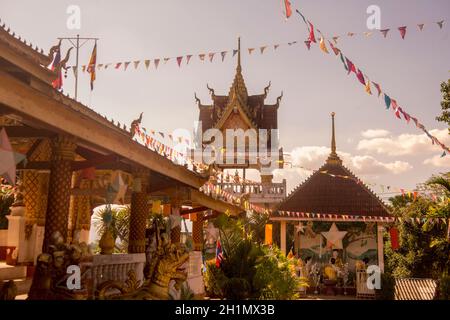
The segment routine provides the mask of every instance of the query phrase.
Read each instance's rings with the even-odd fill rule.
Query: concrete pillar
[[[149,181],[149,172],[145,169],[139,169],[134,172],[133,177],[134,181],[133,190],[131,197],[129,238],[128,253],[145,253],[145,237],[147,217],[148,217],[150,210],[148,202],[147,188]]]
[[[286,255],[287,254],[286,245],[286,221],[280,221],[280,248],[282,252]]]
[[[72,162],[75,157],[76,144],[74,139],[70,137],[60,135],[52,139],[51,144],[52,151],[50,179],[49,183],[48,202],[45,223],[45,231],[43,247],[43,251],[47,253],[51,242],[51,237],[55,232],[59,232],[66,241],[67,235],[69,212],[71,184],[72,172]]]
[[[383,227],[381,223],[377,223],[377,243],[378,261],[378,265],[382,273],[384,273],[384,252],[383,233]]]

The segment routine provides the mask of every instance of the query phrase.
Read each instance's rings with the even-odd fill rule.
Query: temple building
[[[8,229],[0,230],[0,282],[10,280],[24,283],[18,289],[18,295],[29,293],[29,298],[39,299],[84,298],[106,298],[106,287],[101,285],[108,280],[120,281],[113,285],[123,293],[130,293],[132,289],[124,287],[125,281],[135,284],[144,278],[144,266],[148,265],[146,250],[149,246],[147,218],[156,199],[163,199],[159,210],[171,221],[165,230],[156,225],[153,229],[160,250],[153,254],[153,261],[158,261],[161,268],[170,264],[172,272],[159,274],[165,281],[162,286],[150,283],[153,289],[152,297],[167,298],[169,281],[183,279],[184,274],[177,268],[188,260],[190,285],[194,293],[201,293],[201,252],[203,244],[203,221],[225,212],[236,216],[246,210],[241,206],[210,197],[199,190],[209,179],[209,170],[191,170],[133,140],[141,119],[136,120],[129,127],[111,120],[54,89],[52,84],[59,76],[70,56],[70,51],[62,55],[61,43],[51,48],[48,54],[17,36],[4,24],[0,28],[0,126],[2,144],[12,147],[1,155],[12,162],[19,153],[24,158],[5,169],[15,168],[9,178],[17,176],[18,183],[14,191],[16,197],[8,218]],[[130,212],[128,251],[124,254],[110,254],[114,248],[114,239],[106,237],[101,253],[86,257],[89,234],[93,209],[98,205],[129,204]],[[180,248],[181,217],[196,213],[196,218],[193,224],[193,250],[187,254],[172,255]],[[68,265],[80,266],[82,274],[82,289],[73,291],[56,286],[68,276],[65,269]],[[48,68],[57,53],[64,57],[52,70]],[[151,265],[148,272],[158,272],[158,266]],[[2,190],[12,185],[2,181]],[[169,237],[162,237],[163,230]]]
[[[331,267],[338,271],[329,277],[335,278],[339,275],[352,273],[357,275],[352,285],[361,286],[356,289],[360,295],[374,295],[373,291],[368,291],[364,281],[357,276],[366,277],[366,272],[357,273],[362,266],[375,265],[384,273],[383,242],[383,224],[390,221],[391,216],[387,207],[365,184],[348,169],[344,165],[337,153],[335,134],[334,112],[332,115],[332,126],[331,153],[323,166],[312,174],[308,179],[295,188],[287,198],[280,203],[271,215],[271,221],[280,224],[280,248],[285,252],[300,258],[308,267],[304,273],[304,277],[312,277],[311,266],[313,265],[327,277],[326,273],[333,273]],[[289,224],[292,242],[287,243],[287,231]]]
[[[211,129],[219,129],[223,137],[223,149],[224,157],[223,161],[214,163],[220,174],[213,182],[222,189],[239,197],[247,194],[251,203],[260,205],[271,209],[286,196],[286,181],[279,183],[273,182],[273,169],[283,168],[283,149],[278,146],[278,137],[272,136],[271,130],[278,130],[278,111],[283,94],[277,98],[276,104],[267,104],[266,99],[270,88],[270,84],[264,89],[264,93],[256,95],[249,95],[242,73],[240,37],[238,41],[236,73],[228,95],[216,95],[215,90],[207,86],[213,103],[209,105],[202,104],[199,98],[195,95],[199,110],[199,120],[202,125],[202,134]],[[256,169],[260,172],[261,181],[257,182],[246,180],[246,169]],[[203,137],[203,147],[208,147],[213,140]],[[235,150],[229,150],[227,142],[230,138],[235,141],[229,141]],[[261,135],[259,130],[267,130],[267,137]],[[228,136],[226,131],[235,133],[237,136]],[[271,161],[262,161],[266,154]],[[242,170],[242,176],[238,174],[238,170]],[[266,147],[266,151],[262,149],[261,144]],[[242,146],[237,142],[241,138]],[[231,175],[223,173],[231,171]],[[237,137],[241,133],[243,137]],[[232,170],[236,170],[234,176]],[[261,139],[266,139],[267,143]]]

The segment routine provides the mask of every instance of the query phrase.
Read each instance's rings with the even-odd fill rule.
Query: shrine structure
[[[212,104],[208,105],[202,103],[200,99],[195,95],[199,110],[199,118],[203,135],[210,129],[219,130],[223,137],[223,149],[217,151],[224,153],[224,161],[214,163],[214,167],[218,170],[218,174],[211,179],[212,184],[236,197],[247,197],[252,204],[256,204],[269,210],[286,197],[286,181],[284,180],[280,183],[273,182],[273,169],[283,168],[283,149],[278,146],[278,137],[271,134],[271,130],[278,130],[278,111],[282,97],[282,93],[277,99],[275,104],[266,104],[266,99],[270,88],[270,84],[264,89],[264,93],[256,95],[249,95],[242,73],[240,37],[238,41],[236,73],[228,95],[217,95],[214,89],[207,86],[211,96]],[[258,169],[261,178],[260,182],[246,180],[246,169]],[[209,148],[212,140],[203,136],[202,142],[204,148]],[[262,140],[261,129],[267,131],[267,140]],[[233,150],[228,150],[227,139],[235,139],[231,143]],[[225,170],[236,170],[234,174],[225,174]],[[252,150],[251,142],[252,138],[256,145]],[[242,170],[242,176],[238,175],[238,170]],[[262,161],[265,156],[269,161]],[[227,131],[234,135],[227,135]],[[241,139],[242,145],[237,142]]]
[[[319,275],[323,275],[324,279],[331,278],[334,282],[339,278],[343,282],[341,288],[345,286],[359,286],[356,291],[362,296],[374,296],[374,290],[368,290],[364,280],[367,276],[365,269],[370,265],[375,265],[384,273],[383,238],[383,224],[392,221],[389,210],[381,200],[358,178],[348,169],[344,165],[337,153],[335,134],[335,114],[332,112],[332,127],[331,152],[325,164],[316,171],[304,182],[295,188],[289,196],[277,206],[269,218],[275,223],[279,223],[280,237],[280,247],[284,252],[301,259],[304,269],[302,275],[309,278],[316,287]],[[292,242],[286,243],[288,226],[290,230]]]

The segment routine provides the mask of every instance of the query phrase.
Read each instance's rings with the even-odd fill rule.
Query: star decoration
[[[298,233],[300,232],[303,233],[305,232],[305,226],[301,223],[303,222],[299,222],[299,224],[295,226],[297,234]]]
[[[347,233],[347,231],[339,231],[335,223],[333,223],[329,231],[328,232],[324,232],[320,233],[327,239],[327,248],[342,249],[343,249],[342,239],[344,238]]]
[[[10,184],[15,185],[16,179],[16,165],[25,159],[25,155],[18,153],[14,152],[8,137],[5,129],[3,128],[0,133],[0,175],[4,177]]]
[[[127,192],[127,186],[124,182],[120,173],[118,171],[113,179],[112,186],[115,192],[116,192],[113,203],[116,204],[124,204],[125,200],[126,190]]]

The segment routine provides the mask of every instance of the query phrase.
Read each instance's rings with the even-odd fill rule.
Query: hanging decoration
[[[377,82],[376,87],[379,92],[379,96],[384,93],[384,100],[387,110],[392,106],[395,115],[398,119],[402,119],[402,115],[408,124],[412,118],[417,128],[423,131],[430,139],[433,145],[437,145],[442,148],[444,152],[449,153],[450,149],[436,137],[430,134],[429,132],[422,123],[420,123],[418,119],[410,114],[403,108],[398,105],[396,100],[389,96],[387,93],[382,92],[381,87]],[[365,88],[366,92],[370,93],[369,92],[369,88],[366,83],[366,78],[370,83],[369,77],[362,72],[350,59],[343,54],[342,50],[339,49],[339,51],[342,55],[341,59],[346,67],[346,70],[349,75],[353,71],[359,81]],[[312,23],[308,20],[309,25],[308,30],[309,34],[309,40],[311,40],[311,34],[314,34],[314,28]],[[402,38],[404,38],[406,34],[406,26],[398,28],[401,34]],[[296,10],[303,18],[305,16],[298,11],[300,10]],[[325,38],[320,31],[316,29],[322,36],[322,38]]]

